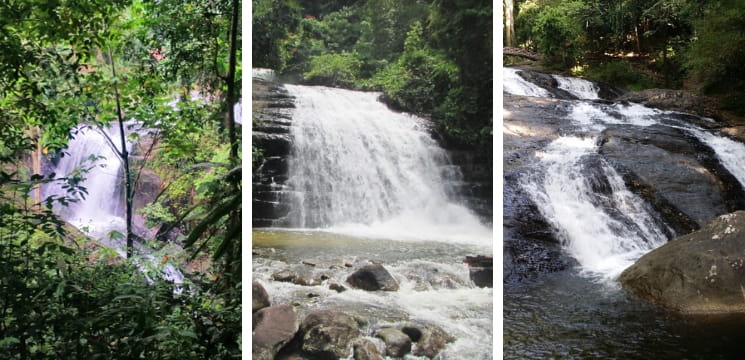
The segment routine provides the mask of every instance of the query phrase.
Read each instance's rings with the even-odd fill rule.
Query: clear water
[[[542,275],[537,281],[506,288],[504,292],[503,319],[503,359],[735,359],[740,359],[745,350],[745,314],[724,316],[718,315],[700,316],[684,315],[663,311],[629,296],[622,290],[589,280],[576,271],[568,271]]]

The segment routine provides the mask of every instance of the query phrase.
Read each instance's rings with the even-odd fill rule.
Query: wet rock
[[[252,281],[252,312],[256,312],[256,311],[266,307],[270,306],[269,295],[261,284],[256,281]]]
[[[684,312],[699,313],[745,312],[745,244],[742,240],[745,236],[745,211],[740,211],[721,216],[703,228],[695,232],[675,239],[645,255],[622,273],[619,279],[623,288],[646,300],[664,307]]]
[[[456,275],[442,271],[436,267],[425,267],[425,268],[407,275],[407,279],[416,282],[415,290],[420,291],[425,291],[431,289],[440,289],[444,288],[451,289],[456,289],[466,285],[466,282]],[[419,267],[428,266],[423,264],[411,264],[414,266]]]
[[[275,273],[271,276],[273,280],[281,282],[293,282],[299,276],[295,272],[291,270],[286,269]]]
[[[391,357],[402,357],[411,351],[412,342],[408,335],[397,329],[393,328],[384,328],[379,330],[375,333],[375,337],[382,339],[386,345],[386,354]]]
[[[343,313],[327,310],[320,310],[308,314],[301,324],[299,334],[302,340],[302,349],[305,354],[312,358],[321,360],[346,358],[350,352],[353,340],[360,336],[360,331],[357,322],[350,316]]]
[[[288,305],[277,305],[264,308],[259,310],[253,314],[252,351],[253,359],[264,360],[272,360],[281,348],[293,338],[298,329],[298,321],[293,307]]]
[[[645,198],[661,215],[667,224],[674,229],[677,234],[684,234],[703,226],[718,216],[745,207],[741,196],[742,192],[739,182],[723,169],[713,153],[694,138],[681,130],[664,126],[655,125],[647,127],[610,127],[604,131],[600,152],[621,174],[631,190]]]
[[[372,291],[380,290],[387,291],[394,291],[398,290],[399,286],[397,282],[383,266],[379,264],[372,264],[364,266],[352,274],[347,278],[347,282],[353,287],[365,290]]]
[[[321,284],[322,281],[319,278],[312,274],[299,274],[292,282],[297,285],[308,286],[313,286]]]
[[[479,256],[466,256],[465,261],[469,267],[469,276],[476,286],[481,287],[493,287],[493,256],[477,255]]]
[[[353,347],[354,360],[384,360],[384,357],[381,355],[379,350],[371,340],[364,338],[360,338],[354,342]]]
[[[343,285],[342,285],[337,282],[333,281],[330,281],[328,285],[329,287],[329,289],[336,291],[340,293],[347,290],[346,289]]]
[[[307,297],[310,298],[320,297],[320,294],[314,293],[309,293],[308,292]]]
[[[456,339],[448,334],[436,325],[413,322],[407,322],[397,327],[404,333],[415,343],[411,354],[419,356],[425,356],[429,358],[434,359],[439,352],[445,348],[448,343],[452,342]]]
[[[572,106],[572,102],[563,100],[528,97],[504,94],[503,153],[504,178],[503,189],[503,283],[508,284],[520,282],[534,278],[543,273],[565,270],[574,261],[562,251],[559,240],[529,195],[521,185],[521,181],[533,172],[532,167],[539,161],[535,153],[571,129],[567,116]]]
[[[554,97],[562,99],[576,99],[576,97],[564,90],[558,88],[558,81],[554,77],[549,74],[525,69],[523,69],[517,74],[527,81],[535,84],[547,90]]]

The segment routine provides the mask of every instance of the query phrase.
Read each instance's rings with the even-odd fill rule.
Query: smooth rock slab
[[[745,312],[745,211],[739,211],[734,213],[720,216],[699,231],[677,238],[645,255],[622,273],[619,279],[625,289],[648,301],[667,308],[689,313],[706,313]]]
[[[347,282],[353,287],[365,290],[372,291],[380,290],[387,291],[397,291],[399,287],[398,283],[382,265],[378,264],[373,264],[364,266],[352,274],[347,278]]]
[[[252,358],[256,360],[273,360],[279,350],[293,338],[298,329],[298,320],[294,308],[289,305],[277,305],[264,308],[258,311],[253,314],[252,350]]]

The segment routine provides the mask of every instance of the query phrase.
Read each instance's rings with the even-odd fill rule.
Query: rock
[[[624,289],[644,299],[663,307],[689,313],[745,312],[745,240],[745,211],[739,211],[734,213],[721,216],[703,228],[695,232],[675,239],[645,255],[622,273],[619,279]]]
[[[476,286],[481,287],[493,287],[493,256],[477,255],[479,256],[466,256],[465,261],[469,267],[469,276]]]
[[[293,307],[289,305],[277,305],[261,309],[253,313],[252,352],[253,359],[264,360],[272,360],[280,349],[294,337],[298,329],[298,321]]]
[[[334,290],[340,293],[347,290],[346,289],[343,285],[342,285],[337,282],[333,281],[330,281],[328,285],[329,287],[329,289]]]
[[[318,278],[317,278],[312,274],[301,274],[303,275],[298,275],[292,282],[295,284],[305,286],[313,286],[321,284],[322,281]]]
[[[435,325],[412,322],[407,322],[397,327],[412,340],[415,344],[411,353],[417,356],[425,356],[429,358],[434,359],[439,352],[447,346],[447,343],[454,341],[456,339]]]
[[[384,328],[379,330],[375,333],[375,337],[382,339],[386,345],[386,354],[391,357],[402,357],[411,351],[412,342],[409,336],[398,329],[392,328]]]
[[[266,307],[270,306],[269,295],[261,284],[256,281],[252,281],[252,312],[256,312],[256,311]]]
[[[681,130],[664,126],[655,125],[646,127],[610,127],[603,132],[600,154],[610,161],[622,176],[629,189],[640,195],[654,207],[668,225],[678,234],[686,234],[705,225],[718,216],[735,210],[745,208],[740,184],[731,174],[722,168],[714,153]]]
[[[347,282],[353,287],[365,290],[372,291],[380,290],[387,291],[394,291],[398,290],[399,286],[397,282],[383,266],[379,264],[372,264],[364,266],[352,274],[347,278]]]
[[[378,349],[372,341],[368,339],[364,338],[360,338],[354,342],[353,347],[354,360],[384,360],[384,357],[380,353]]]
[[[296,273],[291,270],[285,269],[287,270],[282,270],[276,273],[272,274],[272,279],[276,281],[285,282],[293,282],[298,276]]]
[[[301,324],[299,334],[302,339],[302,350],[311,358],[321,360],[347,358],[351,351],[352,341],[361,335],[357,322],[350,316],[340,312],[336,312],[328,310],[320,310],[308,314]]]
[[[532,168],[538,161],[535,153],[557,138],[568,126],[567,116],[572,106],[571,102],[557,99],[535,98],[504,94],[503,153],[504,178],[503,189],[503,283],[508,284],[516,283],[531,279],[543,273],[561,271],[570,266],[574,261],[562,251],[560,243],[551,226],[544,218],[527,192],[520,184],[522,179],[532,173]]]

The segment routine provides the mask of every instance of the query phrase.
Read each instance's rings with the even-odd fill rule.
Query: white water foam
[[[651,220],[642,200],[626,189],[623,180],[615,170],[601,161],[604,180],[610,185],[611,194],[598,194],[592,187],[592,180],[583,174],[583,158],[597,154],[596,138],[560,137],[536,155],[540,158],[543,177],[535,176],[523,180],[522,184],[539,208],[542,214],[557,230],[565,248],[580,264],[584,272],[590,276],[606,280],[614,279],[640,256],[665,242],[666,236]],[[622,218],[617,214],[609,213],[609,209],[617,209]]]
[[[503,91],[510,94],[517,95],[539,97],[545,97],[549,98],[553,96],[547,91],[539,86],[527,81],[518,75],[519,70],[513,68],[505,67],[503,69]]]
[[[483,225],[468,209],[446,194],[445,182],[461,180],[443,178],[440,168],[449,164],[447,153],[432,138],[424,120],[408,114],[393,112],[377,100],[379,94],[321,87],[287,85],[288,92],[296,98],[296,108],[292,123],[293,150],[289,162],[289,185],[301,194],[295,209],[292,228],[319,228],[360,236],[384,237],[399,240],[428,240],[452,242],[478,243],[491,247],[492,240],[491,229]]]
[[[598,86],[591,82],[583,79],[558,75],[552,75],[557,81],[559,85],[558,87],[570,93],[580,99],[599,99],[599,90]]]
[[[108,135],[114,142],[119,140],[118,129],[97,129],[81,126],[75,128],[77,134],[69,141],[65,156],[59,159],[54,171],[60,176],[69,176],[79,168],[92,168],[83,176],[87,179],[81,184],[86,188],[88,195],[67,207],[56,205],[55,209],[63,219],[80,229],[87,230],[88,235],[101,240],[111,247],[117,248],[119,252],[124,245],[121,240],[113,239],[108,235],[112,231],[120,231],[125,228],[124,209],[120,206],[123,202],[121,161],[103,135]],[[63,196],[66,192],[59,183],[53,183],[45,188],[45,194]],[[93,155],[103,157],[93,161],[89,157]]]
[[[707,132],[696,129],[690,129],[691,132],[704,143],[715,151],[717,156],[725,167],[739,182],[745,189],[745,144],[738,142],[722,136],[718,136]]]

